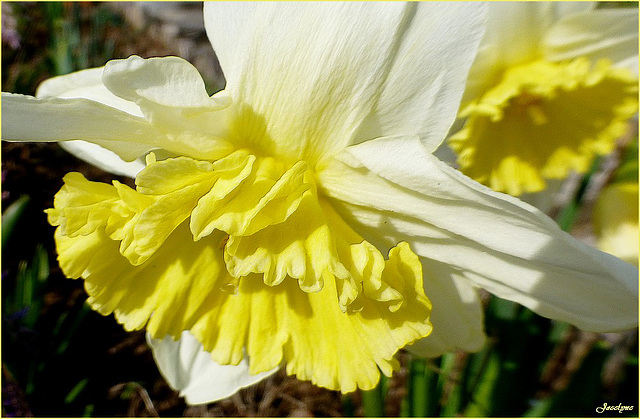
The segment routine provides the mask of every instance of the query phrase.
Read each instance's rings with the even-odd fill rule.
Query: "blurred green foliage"
[[[45,79],[57,75],[61,75],[82,69],[101,66],[114,56],[118,33],[124,24],[122,16],[107,7],[96,7],[90,3],[74,2],[45,2],[40,5],[23,2],[10,3],[2,13],[11,12],[14,19],[17,33],[26,35],[19,38],[20,46],[15,49],[3,44],[3,58],[2,84],[5,91],[33,94],[35,86]]]
[[[546,319],[515,303],[491,296],[486,311],[486,331],[490,341],[480,353],[470,354],[461,352],[444,354],[441,358],[430,360],[415,358],[410,361],[406,395],[400,417],[608,417],[637,417],[638,401],[638,347],[634,331],[614,343],[608,342],[596,334],[582,332],[567,324]],[[380,399],[364,402],[365,416],[380,416],[380,405],[384,405],[385,392],[379,387],[366,393],[370,399],[374,394]],[[595,409],[606,404],[610,406],[633,406],[631,411],[609,411],[599,414]]]
[[[19,262],[16,270],[3,270],[2,296],[3,416],[26,416],[32,414],[39,416],[92,416],[94,412],[102,416],[112,416],[122,408],[116,403],[110,403],[108,389],[125,380],[140,387],[136,380],[149,387],[158,375],[151,361],[146,362],[153,368],[131,368],[131,362],[136,362],[134,358],[124,359],[119,355],[106,353],[105,349],[121,343],[124,332],[111,318],[105,318],[92,311],[86,301],[86,295],[73,287],[82,286],[80,282],[63,281],[58,269],[50,261],[50,255],[42,245],[38,244],[32,257]],[[23,196],[7,207],[2,216],[3,241],[2,246],[3,258],[19,236],[28,230],[29,220],[25,219],[30,198]],[[71,294],[61,291],[59,287],[70,287]],[[51,278],[51,271],[56,271],[56,279]],[[122,363],[121,368],[114,368],[114,364]],[[120,395],[121,400],[129,400],[125,395]]]
[[[160,377],[148,352],[143,358],[123,360],[123,337],[127,335],[112,318],[106,318],[92,311],[86,302],[81,282],[65,279],[57,265],[53,241],[53,228],[47,225],[42,210],[51,204],[52,192],[61,185],[49,185],[51,177],[61,183],[62,174],[51,174],[51,169],[41,166],[40,151],[21,153],[29,163],[26,167],[20,166],[21,162],[6,162],[7,155],[15,155],[16,145],[9,145],[11,152],[3,145],[2,285],[3,416],[120,416],[128,407],[113,401],[119,394],[111,395],[108,390],[123,381],[139,381],[149,387]],[[46,78],[90,67],[100,66],[113,57],[118,43],[129,42],[125,38],[136,34],[125,33],[123,17],[105,4],[74,2],[3,2],[2,90],[33,95],[38,84]],[[61,151],[55,150],[47,156],[61,166],[79,163]],[[18,196],[15,191],[30,190],[30,195]],[[133,361],[141,365],[136,369],[130,366]],[[27,189],[22,183],[31,183]],[[33,185],[33,177],[39,180]]]

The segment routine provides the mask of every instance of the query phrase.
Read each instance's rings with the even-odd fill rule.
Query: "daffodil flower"
[[[77,173],[69,173],[48,214],[55,231],[60,264],[67,277],[84,278],[91,306],[103,315],[113,313],[127,330],[146,328],[161,371],[194,404],[223,397],[285,365],[287,373],[342,392],[375,387],[381,372],[388,375],[398,366],[393,354],[407,345],[427,356],[458,348],[477,351],[484,342],[478,286],[524,305],[545,316],[564,320],[591,331],[630,329],[637,324],[637,268],[574,240],[538,210],[511,197],[496,193],[455,171],[432,155],[455,119],[467,75],[484,30],[484,5],[477,3],[341,3],[205,3],[205,24],[227,80],[226,89],[209,97],[195,68],[179,58],[131,58],[44,82],[36,97],[2,94],[2,136],[9,141],[86,141],[93,144],[67,142],[67,148],[108,169],[135,175],[135,190],[115,181],[110,185],[88,181]]]
[[[543,191],[550,179],[563,179],[572,171],[584,174],[590,167],[594,156],[607,154],[613,150],[617,139],[625,133],[628,119],[638,111],[638,8],[593,10],[595,4],[588,2],[500,2],[489,6],[487,31],[471,70],[460,116],[466,121],[464,127],[449,138],[449,145],[456,152],[458,165],[465,174],[494,189],[516,196]]]
[[[637,181],[633,182],[616,182],[604,188],[596,202],[594,210],[594,222],[595,232],[598,239],[598,247],[602,250],[612,254],[632,264],[638,265],[639,243],[638,207],[639,195],[639,186]]]

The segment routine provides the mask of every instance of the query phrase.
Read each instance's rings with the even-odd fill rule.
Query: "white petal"
[[[573,14],[595,9],[599,3],[595,1],[560,1],[558,2],[547,2],[551,4],[554,10],[554,16],[553,20],[556,21]]]
[[[249,374],[248,362],[244,359],[237,366],[216,364],[211,357],[211,353],[203,351],[203,347],[189,332],[184,331],[177,342],[168,336],[161,340],[150,338],[147,333],[147,341],[152,350],[153,355],[161,373],[173,389],[179,391],[181,396],[185,397],[188,404],[202,404],[226,398],[243,388],[252,385],[274,373],[277,369],[254,375]]]
[[[469,352],[475,352],[480,350],[485,342],[483,319],[483,310],[475,287],[466,280],[463,275],[445,264],[430,259],[422,258],[425,291],[433,306],[430,318],[433,325],[433,332],[427,337],[420,340],[407,348],[418,355],[429,357],[436,357],[444,353],[459,349]]]
[[[103,170],[117,175],[135,178],[138,172],[145,168],[145,163],[142,157],[132,161],[128,162],[120,158],[117,154],[98,145],[84,141],[77,140],[61,142],[58,144],[64,149],[79,158]]]
[[[84,98],[93,100],[139,117],[143,117],[142,110],[133,102],[119,98],[109,91],[102,83],[101,79],[104,67],[80,71],[48,79],[40,84],[36,92],[36,97]],[[61,147],[77,157],[93,165],[111,173],[124,176],[133,177],[145,166],[142,156],[132,162],[124,161],[115,153],[95,144],[79,140],[60,142]]]
[[[404,33],[391,67],[384,83],[381,87],[380,96],[373,111],[362,124],[361,128],[352,144],[378,137],[401,134],[419,134],[426,148],[432,151],[441,143],[454,120],[462,95],[470,66],[475,56],[479,42],[484,30],[484,5],[480,3],[430,2],[418,2],[410,24]]]
[[[206,2],[205,7],[205,25],[227,80],[227,89],[234,98],[240,98],[256,113],[267,121],[270,135],[293,155],[312,146],[318,157],[333,153],[348,145],[392,132],[423,133],[425,141],[434,147],[443,137],[457,108],[466,74],[482,31],[482,5],[474,3],[329,2],[325,3],[305,2],[274,3],[258,2]]]
[[[166,136],[167,140],[163,147],[172,152],[200,159],[218,159],[233,151],[233,146],[229,141],[232,110],[230,97],[223,91],[209,98],[204,83],[196,68],[186,61],[177,57],[163,57],[144,59],[137,56],[132,56],[126,59],[109,61],[105,67],[102,77],[102,82],[111,92],[122,99],[136,103],[149,121]]]
[[[225,104],[220,102],[218,98],[210,97],[206,91],[204,81],[196,68],[184,59],[177,57],[160,57],[145,59],[134,55],[126,59],[109,61],[105,67],[102,77],[102,81],[107,88],[117,96],[134,103],[149,102],[166,107],[189,108],[222,108]]]
[[[46,80],[39,85],[36,92],[36,97],[84,98],[93,100],[142,118],[143,114],[140,109],[134,102],[120,98],[107,89],[102,82],[102,75],[105,67],[89,69],[51,78]]]
[[[82,98],[69,99],[48,97],[39,99],[22,95],[2,93],[2,139],[9,141],[23,141],[50,142],[72,140],[83,140],[92,142],[113,151],[124,160],[131,161],[147,153],[150,149],[161,146],[162,135],[143,119],[95,101]]]
[[[595,6],[595,2],[528,2],[506,1],[504,2],[492,2],[488,4],[487,30],[483,38],[475,61],[472,66],[466,91],[464,101],[475,99],[486,90],[488,86],[492,86],[505,68],[540,58],[542,53],[541,44],[545,34],[556,22],[564,17],[581,11],[590,10]]]
[[[205,91],[203,82],[196,69],[184,60],[174,57],[147,59],[133,56],[125,60],[114,60],[107,63],[101,77],[102,82],[109,92],[102,88],[95,89],[97,70],[83,72],[44,84],[39,93],[43,95],[59,93],[76,78],[80,87],[74,92],[68,93],[69,98],[47,97],[36,99],[26,96],[3,93],[2,108],[3,139],[11,141],[54,141],[85,140],[112,151],[125,160],[130,161],[142,156],[152,149],[163,149],[168,152],[203,159],[215,159],[232,152],[233,146],[224,138],[228,136],[230,99],[223,93],[210,98]]]
[[[583,329],[595,331],[609,331],[633,328],[638,324],[638,272],[637,268],[579,242],[559,229],[555,223],[535,208],[507,195],[496,193],[464,176],[430,155],[415,138],[388,138],[368,142],[348,148],[340,157],[345,163],[334,161],[319,176],[322,188],[345,218],[351,221],[367,240],[387,246],[402,240],[408,241],[418,255],[445,263],[464,274],[468,280],[503,298],[518,302],[544,316],[569,322]]]
[[[541,42],[547,31],[562,18],[580,12],[590,10],[595,6],[595,2],[496,2],[489,5],[487,23],[488,27],[485,36],[482,41],[483,46],[491,44],[500,49],[500,60],[510,65],[518,64],[538,57]]]
[[[544,49],[546,58],[553,61],[570,59],[580,56],[586,56],[593,60],[607,58],[619,66],[628,68],[638,74],[638,8],[629,9],[601,9],[590,12],[584,12],[567,17],[556,24],[547,34],[544,40]]]

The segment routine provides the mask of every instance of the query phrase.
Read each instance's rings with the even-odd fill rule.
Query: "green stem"
[[[374,389],[365,391],[361,391],[362,401],[364,412],[364,417],[383,417],[385,412],[384,411],[384,397],[383,392],[384,384],[382,378],[378,385]]]
[[[442,409],[441,417],[454,417],[459,416],[462,398],[462,388],[459,382],[459,365],[457,365],[457,358],[456,353],[445,353],[441,359],[441,367],[442,373],[438,382],[439,393],[442,394],[444,404]]]
[[[410,407],[409,414],[413,417],[431,417],[437,415],[438,405],[438,394],[437,390],[438,376],[435,372],[428,368],[428,364],[426,359],[421,359],[417,358],[412,360],[410,364],[410,384],[409,388],[410,402]]]
[[[410,377],[411,381],[410,385],[411,403],[411,417],[423,417],[427,416],[428,405],[427,398],[426,359],[413,359],[410,364]]]

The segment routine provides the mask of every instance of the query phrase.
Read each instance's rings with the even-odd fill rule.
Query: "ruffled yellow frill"
[[[268,157],[259,157],[241,149],[213,162],[181,157],[158,161],[151,155],[144,170],[136,177],[136,190],[114,181],[112,185],[90,182],[78,173],[69,173],[48,214],[50,223],[57,226],[56,237],[60,265],[67,277],[84,278],[91,306],[104,315],[112,313],[129,330],[146,327],[153,338],[178,337],[184,329],[190,331],[219,364],[236,364],[247,354],[252,374],[266,371],[286,362],[287,372],[322,386],[346,392],[374,387],[379,379],[379,369],[389,376],[397,364],[393,357],[398,349],[431,333],[429,301],[424,294],[420,261],[405,242],[391,249],[387,258],[350,228],[317,192],[313,173],[304,160],[290,164]]]
[[[602,155],[612,151],[616,141],[626,130],[628,119],[636,113],[638,108],[638,81],[627,70],[612,68],[608,61],[602,59],[593,66],[586,58],[579,58],[572,61],[555,63],[542,60],[510,68],[504,74],[500,82],[477,99],[463,106],[459,116],[467,119],[463,129],[451,137],[449,144],[457,154],[460,170],[472,178],[496,190],[516,196],[543,190],[546,186],[545,179],[563,179],[573,170],[582,174],[588,170],[595,155]]]

